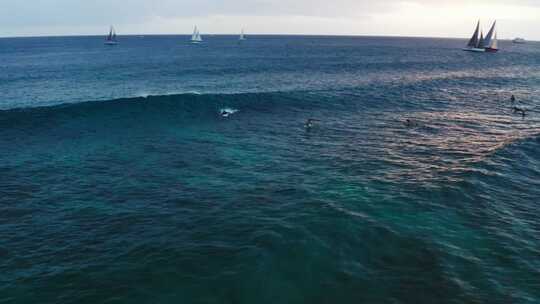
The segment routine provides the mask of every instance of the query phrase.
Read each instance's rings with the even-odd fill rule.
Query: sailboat
[[[493,24],[488,34],[484,37],[483,32],[480,27],[480,21],[478,21],[475,31],[472,36],[467,45],[463,50],[465,51],[478,52],[498,52],[498,44],[496,28],[496,20]]]
[[[496,28],[496,22],[495,20],[490,30],[485,38],[483,45],[485,49],[486,52],[490,52],[495,53],[493,52],[498,52],[498,42]]]
[[[247,40],[245,36],[244,29],[242,29],[240,35],[239,40],[242,41]]]
[[[116,32],[113,26],[111,26],[110,29],[110,31],[105,41],[105,45],[116,45],[118,44]]]
[[[191,43],[197,44],[202,42],[203,41],[199,31],[197,27],[198,26],[195,26],[193,34],[192,33]]]

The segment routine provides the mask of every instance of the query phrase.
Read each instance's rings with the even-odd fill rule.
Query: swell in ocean
[[[460,51],[462,41],[438,39],[286,37],[250,40],[232,48],[228,37],[220,37],[200,48],[178,44],[178,37],[127,38],[118,49],[105,48],[90,37],[16,40],[3,58],[6,68],[0,91],[0,233],[0,302],[4,303],[362,303],[538,303],[539,240],[538,202],[540,195],[540,122],[538,110],[538,52],[532,43],[523,47],[504,45],[497,56],[477,56]],[[219,94],[175,94],[113,99],[109,96],[131,96],[133,92],[172,92],[181,87]],[[527,110],[525,116],[515,112],[513,106]],[[223,108],[233,113],[223,118]]]
[[[413,174],[419,174],[425,167],[428,175],[435,176],[451,164],[455,170],[477,161],[512,143],[523,140],[535,142],[540,130],[534,101],[524,101],[530,110],[528,117],[522,117],[513,112],[504,92],[478,91],[473,102],[465,96],[466,90],[423,90],[425,83],[416,83],[411,85],[368,87],[344,90],[333,90],[229,94],[184,94],[141,97],[6,110],[0,112],[0,126],[3,142],[23,140],[22,134],[38,135],[45,134],[51,135],[52,130],[82,135],[91,133],[124,134],[131,136],[149,129],[162,130],[167,134],[179,128],[212,128],[227,123],[239,126],[253,124],[259,126],[260,130],[251,130],[263,133],[288,128],[297,132],[302,129],[306,120],[312,118],[320,121],[315,132],[323,139],[330,142],[333,135],[340,144],[360,140],[372,148],[369,152],[379,156],[382,151],[384,161],[398,165],[402,162],[416,167]],[[220,115],[220,111],[227,108],[234,109],[234,115],[226,118]],[[418,153],[423,151],[441,155],[418,159]],[[411,129],[404,125],[407,118],[415,122]]]
[[[387,103],[366,92],[309,92],[154,96],[1,111],[0,124],[2,187],[0,233],[7,236],[0,248],[2,270],[0,292],[11,303],[39,300],[43,303],[67,302],[166,302],[174,299],[196,304],[202,299],[219,304],[225,298],[232,302],[322,302],[387,301],[389,295],[398,303],[431,303],[438,298],[443,303],[533,303],[538,297],[538,223],[536,217],[540,175],[540,127],[534,114],[524,118],[513,113],[501,94],[477,97],[503,106],[491,107],[475,103],[441,104],[445,93],[409,96],[387,91]],[[218,113],[222,106],[239,110],[225,119]],[[317,119],[309,130],[304,125],[307,118]],[[406,118],[416,121],[412,128],[403,124]]]

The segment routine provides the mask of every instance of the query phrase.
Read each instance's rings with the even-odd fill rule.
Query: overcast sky
[[[493,19],[498,20],[500,38],[522,36],[529,39],[540,40],[540,0],[481,0],[475,1],[455,0],[270,0],[43,0],[0,0],[0,36],[84,35],[103,34],[110,24],[114,24],[120,34],[189,34],[196,23],[203,33],[237,33],[244,27],[247,33],[272,34],[325,34],[348,35],[388,35],[444,37],[467,37],[471,35],[477,19],[482,19],[486,31]]]

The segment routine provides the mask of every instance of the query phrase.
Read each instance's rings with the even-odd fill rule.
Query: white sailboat
[[[191,38],[191,43],[197,44],[202,42],[203,41],[199,31],[197,27],[198,26],[195,26],[194,31]]]
[[[496,28],[496,20],[493,24],[488,34],[484,37],[483,32],[480,27],[480,21],[478,21],[477,26],[473,35],[465,48],[463,48],[464,51],[479,52],[498,52],[498,44]]]
[[[116,45],[118,44],[116,32],[113,26],[111,26],[110,29],[110,31],[105,41],[105,45]]]
[[[239,40],[242,41],[247,40],[247,38],[245,36],[244,29],[242,29],[240,35]]]

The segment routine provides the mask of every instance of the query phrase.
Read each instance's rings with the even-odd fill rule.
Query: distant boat
[[[199,31],[197,27],[198,26],[195,26],[193,34],[192,33],[191,43],[196,44],[201,43],[203,41]]]
[[[480,27],[480,21],[478,21],[475,31],[472,36],[467,45],[463,50],[465,51],[478,52],[489,52],[493,53],[498,51],[498,42],[496,28],[496,20],[493,24],[488,34],[484,37],[483,32]]]
[[[240,34],[239,40],[242,41],[247,40],[247,38],[245,36],[244,30],[243,28]]]
[[[110,31],[105,41],[105,45],[116,45],[118,44],[116,32],[113,26],[111,26],[110,29]]]
[[[523,38],[518,37],[516,38],[512,41],[512,42],[516,44],[525,44],[526,42],[527,41]]]

